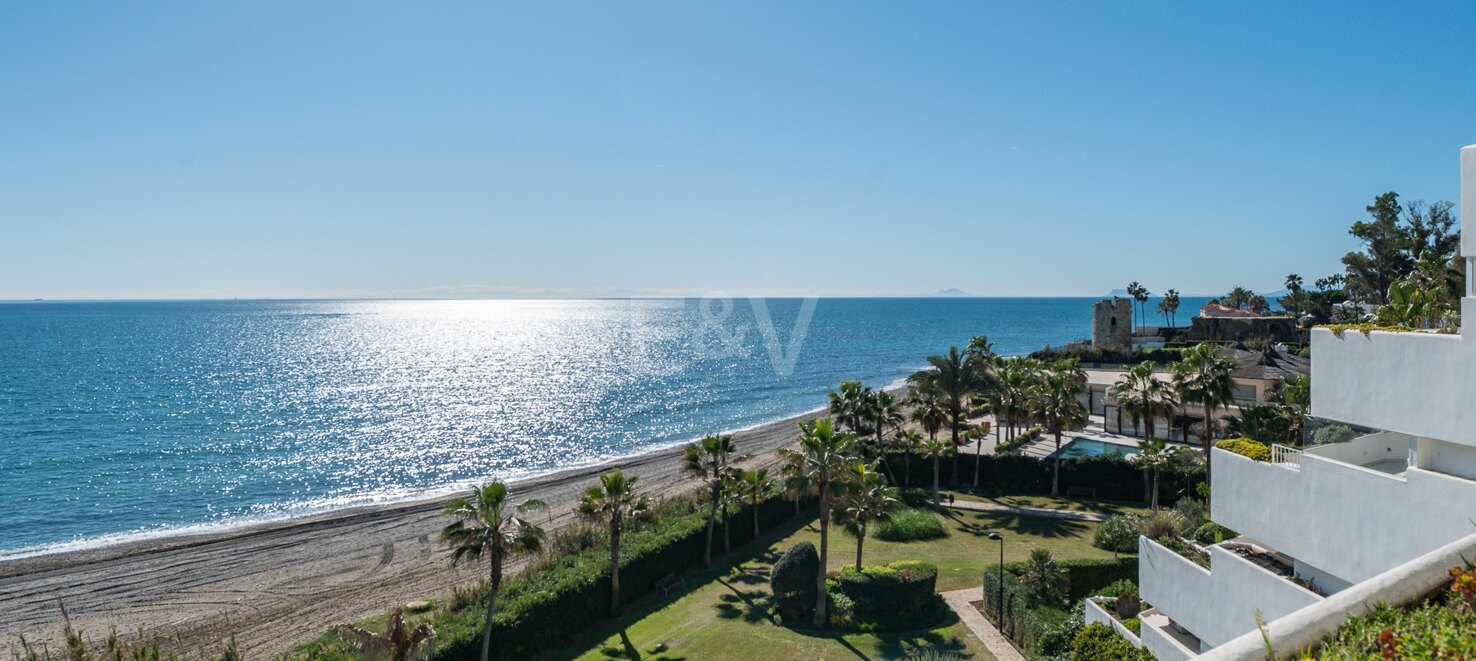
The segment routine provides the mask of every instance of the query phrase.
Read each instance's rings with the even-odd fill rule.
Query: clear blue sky
[[[0,299],[401,295],[595,295],[608,293],[917,294],[950,287],[996,295],[1098,295],[1137,279],[1154,291],[1219,292],[1235,284],[1274,290],[1291,270],[1312,279],[1335,271],[1352,242],[1345,230],[1375,193],[1393,189],[1410,198],[1457,200],[1457,149],[1476,140],[1476,3],[1151,3],[907,2],[369,3],[358,2],[118,3],[11,2],[0,5]]]

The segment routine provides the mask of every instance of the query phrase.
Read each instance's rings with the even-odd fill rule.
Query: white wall
[[[1216,448],[1213,452],[1213,493],[1211,517],[1214,521],[1353,584],[1473,532],[1472,518],[1476,518],[1476,482],[1413,467],[1401,478],[1336,462],[1313,454],[1303,454],[1300,470],[1254,460]]]
[[[1418,442],[1417,461],[1420,468],[1449,474],[1469,479],[1476,480],[1476,447],[1449,443],[1422,437]]]
[[[1462,234],[1462,254],[1466,256],[1476,256],[1476,226],[1471,233],[1464,233],[1464,226],[1468,220],[1476,220],[1476,144],[1462,148],[1460,156],[1461,188],[1460,219]]]
[[[1136,646],[1142,646],[1139,637],[1109,613],[1106,609],[1112,606],[1114,600],[1109,598],[1092,597],[1084,600],[1084,620],[1087,624],[1098,623],[1108,626],[1113,629],[1121,636]],[[1103,599],[1102,603],[1098,603],[1097,599]]]
[[[1408,460],[1411,454],[1415,437],[1395,432],[1379,432],[1358,437],[1349,442],[1323,445],[1307,449],[1306,453],[1357,465],[1364,466],[1377,462],[1395,460]]]
[[[1359,425],[1476,446],[1476,406],[1472,406],[1472,375],[1476,375],[1476,341],[1465,343],[1462,336],[1425,333],[1403,333],[1346,331],[1340,337],[1322,328],[1312,330],[1312,415]]]
[[[1269,621],[1321,600],[1319,596],[1219,546],[1209,547],[1211,570],[1206,570],[1174,552],[1146,538],[1140,538],[1139,575],[1141,597],[1210,646],[1222,644],[1256,627],[1256,612]]]
[[[1142,634],[1141,639],[1143,646],[1151,652],[1158,661],[1182,661],[1196,657],[1198,652],[1185,647],[1170,634],[1161,630],[1160,626],[1167,626],[1165,622],[1166,618],[1156,608],[1144,612],[1140,616]]]

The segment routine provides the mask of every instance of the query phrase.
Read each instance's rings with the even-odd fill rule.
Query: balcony
[[[1199,655],[1200,641],[1192,635],[1178,630],[1174,622],[1165,614],[1156,607],[1140,614],[1142,646],[1149,650],[1158,661],[1183,661]]]
[[[1312,333],[1312,414],[1365,426],[1476,446],[1476,440],[1468,431],[1476,428],[1476,406],[1469,405],[1469,376],[1476,373],[1476,340],[1467,344],[1461,335],[1420,332],[1346,331],[1339,336],[1326,329],[1314,329]],[[1476,308],[1468,298],[1467,309]]]
[[[1268,550],[1253,540],[1241,539],[1208,548],[1210,569],[1206,569],[1162,545],[1146,538],[1139,538],[1139,580],[1141,597],[1207,646],[1219,645],[1255,628],[1257,613],[1267,620],[1278,618],[1323,598],[1238,552],[1234,546]],[[1148,645],[1147,620],[1140,615],[1140,621],[1145,622],[1143,640]]]
[[[1476,481],[1410,464],[1410,437],[1381,431],[1348,442],[1277,454],[1280,463],[1260,462],[1216,448],[1212,453],[1214,486],[1211,518],[1219,524],[1238,531],[1298,559],[1298,574],[1331,591],[1358,582],[1471,532],[1471,503],[1476,501]]]

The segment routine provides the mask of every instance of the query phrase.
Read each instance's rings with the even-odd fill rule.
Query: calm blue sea
[[[494,475],[511,478],[600,461],[690,439],[705,432],[746,427],[816,408],[839,381],[855,377],[883,387],[923,365],[925,356],[987,333],[1003,354],[1022,353],[1090,335],[1090,299],[969,299],[822,299],[815,303],[803,334],[796,332],[806,309],[801,300],[729,300],[120,302],[0,304],[0,550],[1,557],[410,498]]]

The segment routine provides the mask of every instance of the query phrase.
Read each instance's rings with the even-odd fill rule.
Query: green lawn
[[[1138,501],[1126,501],[1047,496],[1006,496],[994,497],[973,495],[965,492],[944,490],[942,494],[951,494],[959,500],[993,503],[1010,506],[1098,513],[1111,515],[1132,513],[1139,514],[1147,513],[1148,506]]]
[[[818,544],[817,524],[813,522],[768,534],[760,545],[735,553],[737,563],[686,577],[689,588],[683,595],[632,606],[625,616],[586,633],[548,658],[594,660],[613,658],[672,659],[897,659],[923,648],[950,649],[977,661],[992,661],[994,657],[952,616],[934,629],[903,634],[828,634],[796,631],[775,625],[770,619],[769,567],[784,551],[802,540]],[[983,568],[996,560],[999,546],[983,536],[992,531],[1004,534],[1006,561],[1024,560],[1033,548],[1050,548],[1058,558],[1107,557],[1111,555],[1089,546],[1095,523],[987,513],[954,512],[946,519],[951,534],[947,538],[922,542],[900,543],[866,539],[864,552],[867,566],[906,559],[925,560],[939,565],[939,591],[978,586]],[[833,570],[855,560],[855,539],[837,532],[832,534],[829,565]]]

